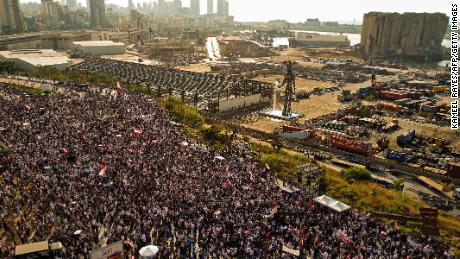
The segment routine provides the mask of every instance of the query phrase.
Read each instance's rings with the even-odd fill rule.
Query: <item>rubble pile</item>
[[[252,58],[263,57],[276,56],[277,54],[268,48],[260,46],[252,42],[246,41],[241,41],[219,41],[221,50],[223,56],[230,58]]]

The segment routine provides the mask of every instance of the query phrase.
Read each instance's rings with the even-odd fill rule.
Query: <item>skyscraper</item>
[[[52,0],[42,0],[42,14],[45,21],[45,24],[48,26],[56,25],[59,21],[60,19],[59,15],[59,11],[60,5]]]
[[[208,15],[212,15],[214,12],[214,0],[207,0],[207,13]]]
[[[72,10],[78,9],[77,8],[77,1],[75,0],[66,0],[66,3],[68,7]]]
[[[200,14],[200,0],[190,0],[191,4],[190,5],[191,15],[194,16],[199,16]]]
[[[105,26],[106,22],[105,11],[105,5],[104,0],[89,0],[90,6],[90,26],[98,28]]]
[[[229,16],[229,4],[227,0],[218,0],[217,5],[217,14],[220,16]]]
[[[134,5],[132,0],[129,0],[128,3],[128,9],[130,10],[134,10]]]
[[[19,0],[0,0],[0,23],[1,29],[3,34],[16,33],[20,33],[25,31],[25,27],[22,18],[19,7]]]

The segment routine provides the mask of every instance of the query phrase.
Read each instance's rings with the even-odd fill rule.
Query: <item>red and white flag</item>
[[[121,96],[119,95],[123,95],[124,91],[124,90],[121,86],[119,82],[117,82],[116,90],[118,95]]]
[[[102,164],[98,173],[99,176],[103,176],[106,172],[108,168],[107,163],[104,161]]]
[[[251,181],[254,182],[255,179],[253,174],[251,170],[249,170],[248,173]]]
[[[138,128],[134,129],[133,133],[137,135],[139,135],[143,133],[143,131],[144,130]]]

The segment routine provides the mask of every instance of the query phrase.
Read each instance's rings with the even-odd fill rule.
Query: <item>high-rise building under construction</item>
[[[190,0],[190,7],[191,15],[196,17],[200,15],[200,0]]]
[[[19,6],[19,0],[0,0],[0,26],[2,34],[19,33],[24,32],[25,28]]]
[[[229,4],[227,0],[218,0],[217,5],[217,15],[222,16],[229,16]]]
[[[99,28],[105,26],[106,22],[105,11],[105,0],[89,0],[90,18],[90,26],[92,27]]]
[[[207,0],[207,13],[208,15],[212,15],[214,12],[214,0]]]

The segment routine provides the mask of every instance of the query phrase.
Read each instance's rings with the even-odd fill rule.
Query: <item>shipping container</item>
[[[394,151],[390,149],[386,149],[385,148],[384,153],[385,158],[392,160],[394,160],[399,163],[401,163],[405,162],[407,157],[406,154],[407,153]]]
[[[395,103],[399,105],[403,105],[403,106],[407,103],[411,101],[411,99],[409,98],[402,98],[404,99],[396,100]]]
[[[302,131],[303,129],[299,127],[283,124],[282,130],[284,131],[282,132],[289,132],[298,131]]]
[[[415,137],[415,130],[409,130],[409,131],[401,135],[397,136],[397,143],[400,145],[407,145],[411,143]]]
[[[377,109],[389,111],[395,112],[399,112],[401,111],[403,107],[399,105],[389,103],[379,102],[377,105]]]
[[[361,154],[368,154],[372,152],[372,149],[370,144],[368,143],[364,143],[348,138],[340,136],[332,135],[330,141],[331,139],[330,144],[333,146],[344,150],[353,152]]]
[[[381,91],[380,94],[380,98],[385,99],[392,100],[394,100],[392,101],[401,99],[409,97],[407,93],[398,92],[394,91]]]
[[[364,88],[360,88],[358,91],[358,95],[361,96],[366,96],[370,95],[372,88],[370,87],[366,87]]]
[[[434,113],[438,111],[438,108],[434,105],[430,103],[424,103],[420,105],[420,110],[421,112],[425,112]]]

